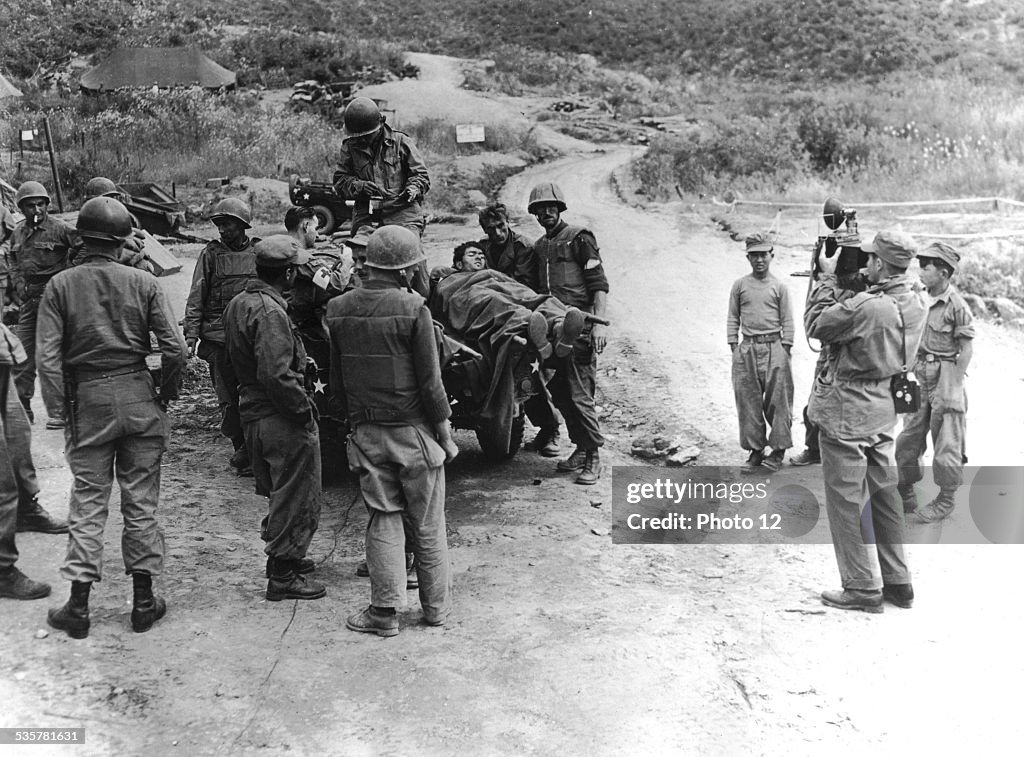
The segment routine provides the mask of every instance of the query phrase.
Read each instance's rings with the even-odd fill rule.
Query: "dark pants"
[[[293,560],[304,558],[319,522],[321,486],[321,461],[318,431],[315,423],[301,426],[278,415],[273,415],[245,423],[246,443],[251,460],[257,492],[269,497],[269,510],[261,525],[261,537],[266,542],[265,553],[271,557]]]
[[[566,357],[558,359],[556,371],[548,386],[552,399],[564,418],[569,438],[578,447],[585,450],[594,450],[604,445],[595,402],[597,357],[591,343],[590,327],[588,325],[574,344],[572,353]]]
[[[0,365],[0,570],[14,565],[18,557],[15,541],[19,492],[19,484],[13,464],[17,455],[16,448],[20,442],[20,436],[15,430],[12,422],[16,413],[20,413],[25,425],[28,425],[22,406],[18,400],[11,375],[11,366]]]
[[[26,363],[15,370],[14,382],[17,388],[17,393],[23,404],[27,405],[34,395],[36,376],[36,334],[38,310],[44,286],[30,286],[20,307],[19,319],[15,332],[22,344],[28,358]]]
[[[0,568],[8,567],[16,562],[15,536],[18,510],[31,503],[40,490],[31,454],[31,427],[15,388],[12,366],[0,365]]]
[[[803,418],[805,429],[805,446],[808,452],[820,458],[819,427],[808,417],[808,406],[805,405],[803,409]]]
[[[221,412],[221,433],[232,441],[235,450],[245,445],[245,438],[239,414],[238,406],[224,377],[224,366],[226,358],[226,352],[224,344],[202,340],[196,353],[199,357],[208,363],[215,392]]]

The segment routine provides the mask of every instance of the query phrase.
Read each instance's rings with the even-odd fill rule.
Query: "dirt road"
[[[227,468],[228,444],[214,433],[212,395],[198,391],[176,408],[176,425],[164,470],[163,520],[168,546],[166,573],[158,582],[170,605],[169,616],[144,636],[128,630],[129,583],[119,570],[119,515],[112,513],[107,535],[106,580],[93,591],[93,629],[87,641],[73,641],[58,633],[37,639],[47,608],[65,600],[66,585],[56,577],[64,539],[33,534],[19,537],[25,571],[56,584],[50,601],[0,604],[0,726],[84,726],[88,742],[67,754],[671,754],[818,754],[970,749],[982,740],[988,752],[1015,751],[1023,734],[1013,693],[1024,668],[1019,635],[1022,613],[1003,588],[1021,569],[1020,547],[910,547],[919,601],[913,610],[870,616],[825,610],[816,594],[838,584],[831,546],[613,546],[610,542],[611,470],[595,488],[576,487],[548,461],[524,452],[505,465],[485,464],[471,434],[457,434],[463,453],[449,468],[448,516],[456,592],[456,612],[443,630],[422,626],[414,592],[396,639],[368,637],[344,630],[344,616],[367,602],[368,581],[354,577],[366,517],[350,484],[330,488],[311,553],[330,594],[316,602],[266,603],[258,525],[265,504]],[[517,176],[504,193],[510,207],[521,208],[534,181],[556,179],[569,197],[568,218],[596,231],[611,279],[612,338],[600,368],[601,398],[608,434],[607,465],[635,463],[627,454],[631,437],[663,428],[688,435],[702,447],[700,463],[733,464],[739,459],[724,337],[727,288],[747,268],[739,246],[712,228],[704,213],[680,205],[639,208],[623,202],[615,187],[629,185],[621,173],[631,149],[567,157]],[[986,327],[980,333],[970,426],[978,463],[1021,462],[1019,433],[1021,409],[989,395],[1014,396],[1023,373],[1017,336]],[[47,507],[63,514],[69,481],[57,432],[36,432]],[[477,237],[478,228],[433,226],[426,239],[434,262],[448,256],[453,241]],[[807,393],[813,356],[799,341],[795,352],[798,400]],[[807,265],[797,245],[779,250],[774,269],[784,275]],[[187,271],[164,280],[180,306],[188,279]],[[807,487],[820,492],[819,471],[803,473]],[[806,280],[786,277],[800,303]],[[519,225],[529,237],[540,230],[525,216]]]

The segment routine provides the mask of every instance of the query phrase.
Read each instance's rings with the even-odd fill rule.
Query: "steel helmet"
[[[364,97],[356,97],[346,106],[343,116],[345,130],[349,137],[358,137],[374,133],[379,129],[382,122],[380,111],[377,105],[372,99]]]
[[[407,268],[427,259],[418,237],[412,230],[392,224],[378,228],[370,237],[366,250],[366,266],[387,270],[398,270]]]
[[[251,211],[247,203],[237,198],[226,198],[219,201],[210,217],[211,221],[216,222],[217,218],[228,217],[233,218],[243,223],[245,229],[251,228]]]
[[[36,198],[43,198],[49,203],[51,199],[49,194],[45,187],[40,183],[35,181],[26,181],[19,186],[15,194],[15,205],[20,208],[23,201]]]
[[[89,180],[85,187],[85,195],[86,199],[103,196],[117,197],[120,193],[113,181],[105,177],[98,176]]]
[[[126,207],[116,199],[109,197],[96,197],[87,201],[79,211],[76,227],[81,237],[108,242],[123,242],[133,235],[131,217]]]
[[[564,212],[567,208],[562,191],[554,182],[545,182],[535,186],[531,191],[529,199],[528,210],[532,214],[538,204],[553,203],[557,205],[560,212]]]

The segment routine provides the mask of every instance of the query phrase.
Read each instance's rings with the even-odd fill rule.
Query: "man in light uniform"
[[[883,598],[901,607],[910,607],[913,600],[910,572],[904,554],[904,519],[897,500],[893,433],[897,417],[891,389],[892,378],[905,369],[904,346],[907,354],[915,353],[924,325],[925,309],[920,297],[910,289],[905,272],[915,255],[915,241],[903,233],[883,231],[861,249],[868,254],[867,274],[870,285],[865,292],[853,294],[838,287],[834,271],[840,256],[820,257],[821,273],[806,306],[805,321],[807,335],[830,345],[826,367],[815,377],[808,414],[819,427],[827,511],[843,589],[821,593],[822,603],[833,607],[877,613],[883,611]],[[882,576],[874,574],[870,552],[876,553]],[[870,513],[862,512],[867,501]]]
[[[71,582],[71,598],[65,606],[49,611],[48,623],[75,638],[85,638],[90,628],[88,601],[92,584],[102,579],[103,535],[114,476],[120,486],[123,521],[122,554],[125,570],[133,578],[132,628],[144,633],[167,611],[164,599],[153,595],[152,579],[163,571],[164,539],[156,518],[160,484],[160,464],[170,430],[164,407],[177,396],[185,349],[172,310],[155,276],[118,263],[122,245],[133,234],[129,212],[120,202],[104,196],[89,200],[80,211],[76,229],[86,245],[74,267],[58,274],[49,282],[40,304],[38,348],[42,395],[50,415],[67,417],[65,455],[74,477],[69,510],[70,532],[68,552],[60,574]],[[161,353],[161,384],[158,389],[146,364],[154,334]]]
[[[926,286],[930,301],[926,326],[917,354],[914,372],[921,384],[921,402],[917,412],[907,417],[896,441],[896,460],[899,467],[900,489],[905,512],[915,512],[917,519],[928,522],[944,519],[953,511],[955,494],[962,482],[965,459],[965,417],[967,400],[963,382],[973,354],[974,329],[972,312],[950,281],[959,265],[960,254],[948,244],[934,241],[918,255],[922,283]],[[924,508],[918,509],[913,485],[923,478],[921,458],[925,451],[929,432],[934,444],[933,476],[940,489],[938,496]]]

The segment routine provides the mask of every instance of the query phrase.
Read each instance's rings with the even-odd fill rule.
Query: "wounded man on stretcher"
[[[436,268],[431,272],[432,290],[429,304],[433,317],[444,325],[446,332],[478,349],[490,362],[495,363],[503,349],[531,349],[544,361],[553,355],[566,358],[588,321],[604,321],[573,307],[568,307],[552,295],[540,294],[500,272],[487,268],[484,252],[476,242],[469,242],[455,248],[452,268]]]

